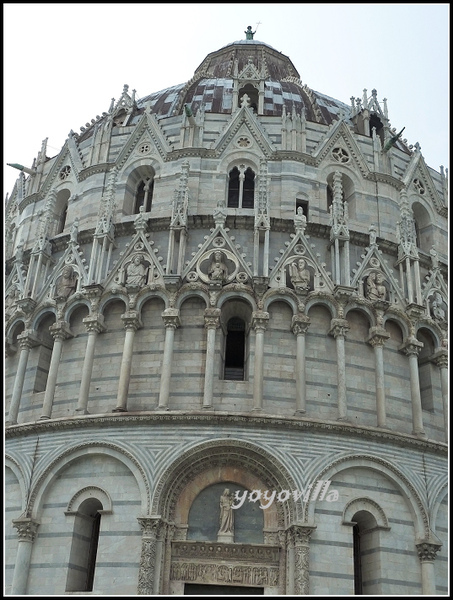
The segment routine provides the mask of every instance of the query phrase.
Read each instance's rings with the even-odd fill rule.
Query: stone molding
[[[98,427],[103,428],[119,424],[131,423],[131,425],[156,423],[189,424],[224,425],[257,427],[259,426],[308,431],[323,432],[330,434],[345,435],[352,438],[376,440],[380,442],[388,442],[405,447],[413,447],[421,450],[443,455],[447,454],[448,448],[447,443],[418,438],[410,434],[382,430],[382,428],[353,425],[336,421],[321,421],[305,417],[283,417],[270,414],[257,416],[253,413],[239,413],[235,415],[210,410],[201,412],[193,411],[189,414],[185,411],[144,411],[136,414],[100,415],[82,415],[52,419],[37,422],[11,425],[5,427],[5,439],[30,435],[51,431]]]

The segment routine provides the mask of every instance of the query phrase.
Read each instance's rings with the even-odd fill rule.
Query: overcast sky
[[[71,129],[79,133],[80,127],[109,109],[112,97],[118,99],[126,83],[138,98],[189,80],[206,55],[228,44],[245,38],[244,31],[249,24],[256,33],[254,39],[266,43],[290,58],[304,83],[313,89],[349,104],[351,96],[362,97],[364,88],[377,91],[379,101],[387,97],[390,122],[398,131],[405,127],[403,137],[411,144],[419,143],[426,162],[438,171],[440,164],[448,168],[449,154],[449,4],[394,4],[216,3],[210,4],[138,3],[65,3],[49,4],[7,3],[3,5],[4,51],[4,196],[11,191],[20,172],[5,163],[18,163],[30,168],[44,139],[48,138],[47,155],[52,157],[58,154]]]

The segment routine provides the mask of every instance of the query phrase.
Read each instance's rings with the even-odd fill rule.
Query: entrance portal
[[[195,584],[185,583],[184,588],[184,595],[218,595],[222,596],[235,595],[264,595],[264,588],[258,587],[252,587],[220,585],[201,584],[193,583]]]

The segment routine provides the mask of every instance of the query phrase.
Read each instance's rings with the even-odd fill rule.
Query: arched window
[[[144,208],[144,212],[150,212],[152,203],[152,199],[154,186],[154,178],[146,178],[139,181],[137,187],[135,197],[135,201],[134,214],[138,214],[140,211],[140,207],[143,206]]]
[[[354,514],[351,521],[355,522],[353,529],[353,549],[354,571],[354,594],[359,595],[373,593],[374,577],[378,571],[379,565],[379,553],[375,550],[379,549],[379,534],[375,517],[369,512],[365,510],[360,510]]]
[[[68,206],[68,202],[70,197],[70,193],[68,189],[64,189],[59,191],[57,195],[56,200],[54,211],[54,217],[53,234],[51,234],[52,237],[57,235],[63,232],[65,228],[67,220]]]
[[[66,588],[66,592],[89,592],[93,590],[93,586],[97,551],[99,538],[101,515],[99,511],[103,509],[101,502],[95,498],[90,498],[82,502],[75,517],[74,526],[73,537],[70,554]]]
[[[243,320],[237,317],[229,318],[227,326],[227,332],[225,344],[224,379],[231,380],[243,381],[245,374],[245,324]]]
[[[302,208],[302,212],[308,222],[308,202],[307,200],[296,197],[295,210],[296,214],[297,214],[297,210],[300,206]]]
[[[251,168],[240,165],[240,167],[233,167],[229,174],[228,195],[227,206],[230,208],[254,208],[255,174]]]
[[[384,146],[384,127],[382,122],[378,115],[377,115],[373,113],[370,116],[369,126],[370,128],[370,136],[372,136],[373,130],[374,127],[376,130],[376,135],[380,138],[381,142],[381,145]]]
[[[240,89],[238,93],[238,97],[239,107],[241,107],[244,94],[246,94],[248,98],[248,106],[252,109],[254,113],[258,113],[258,91],[252,84],[248,83]]]

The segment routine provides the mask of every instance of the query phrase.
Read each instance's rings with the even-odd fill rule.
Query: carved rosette
[[[24,518],[26,517],[13,520],[13,526],[17,529],[19,541],[25,541],[33,543],[36,537],[38,525],[39,527],[39,523],[30,518]]]
[[[139,569],[138,586],[137,595],[153,595],[156,557],[156,546],[158,539],[161,539],[163,523],[160,517],[142,517],[144,518],[137,518],[142,529],[142,548]]]
[[[438,544],[430,542],[422,542],[416,545],[417,549],[418,555],[420,562],[433,562],[436,558],[437,553],[441,548],[443,544]]]

